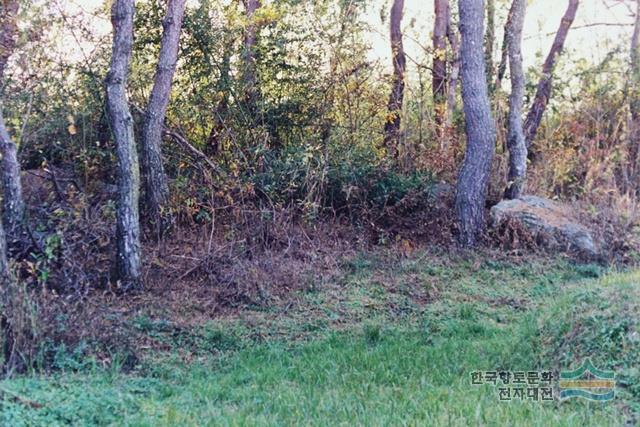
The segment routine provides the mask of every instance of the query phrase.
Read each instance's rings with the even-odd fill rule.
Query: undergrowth
[[[614,273],[595,265],[575,266],[564,260],[517,260],[498,257],[417,252],[405,258],[384,250],[373,253],[360,253],[343,260],[337,280],[301,290],[285,305],[247,308],[216,320],[189,326],[141,312],[128,319],[132,331],[163,344],[145,352],[132,369],[123,370],[121,361],[104,367],[99,363],[74,366],[70,363],[49,375],[36,374],[0,383],[0,423],[10,425],[280,425],[284,424],[335,425],[503,425],[578,426],[631,425],[638,420],[637,331],[639,299],[637,273]],[[582,401],[546,402],[499,402],[496,386],[470,386],[470,372],[478,370],[556,370],[577,367],[584,357],[591,357],[598,367],[617,371],[616,401],[603,404]],[[37,402],[37,409],[24,402]]]

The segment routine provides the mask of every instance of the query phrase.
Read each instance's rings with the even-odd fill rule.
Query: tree
[[[10,352],[12,334],[6,314],[7,310],[7,296],[11,279],[7,257],[5,232],[1,222],[0,223],[0,298],[0,325],[0,338],[2,338],[3,344],[2,355],[3,353],[3,372],[9,369],[8,362],[11,358],[11,350]]]
[[[639,53],[640,35],[640,1],[636,1],[636,9],[633,32],[630,45],[630,61],[631,81],[630,83],[631,89],[628,96],[630,113],[629,132],[629,145],[628,174],[634,184],[637,178],[638,166],[638,157],[640,140],[640,98],[637,87],[640,82],[640,57]]]
[[[15,49],[17,32],[18,31],[17,22],[17,17],[19,9],[19,2],[16,0],[0,0],[0,77],[3,76],[9,58]]]
[[[532,104],[526,118],[524,125],[524,134],[527,147],[529,149],[536,134],[551,94],[553,73],[558,57],[562,51],[569,30],[575,18],[577,9],[579,5],[579,0],[569,0],[568,5],[557,32],[550,50],[543,65],[541,78],[538,83],[536,93]]]
[[[15,240],[24,221],[25,205],[23,199],[20,175],[20,166],[17,155],[17,146],[10,136],[5,126],[4,120],[0,107],[0,153],[2,160],[3,204],[4,209],[3,216],[4,225],[10,238]],[[15,48],[18,29],[17,24],[17,16],[20,3],[16,0],[0,0],[0,84],[3,80],[5,68],[9,58]]]
[[[163,32],[159,57],[156,69],[153,88],[150,97],[146,113],[141,150],[142,160],[141,164],[143,173],[146,205],[148,209],[149,217],[159,235],[166,226],[163,216],[163,211],[169,196],[168,180],[164,170],[161,150],[162,130],[170,95],[172,81],[176,66],[180,35],[184,14],[186,0],[169,0],[167,4],[167,11],[163,23]]]
[[[255,13],[261,7],[260,0],[243,0],[245,10],[246,18],[248,22],[245,29],[244,38],[244,43],[242,55],[244,64],[242,80],[243,80],[245,101],[248,112],[252,115],[252,119],[256,120],[257,108],[257,101],[258,97],[257,88],[256,63],[255,54],[257,35],[257,25],[254,18]]]
[[[485,35],[485,58],[486,66],[487,84],[491,85],[491,81],[494,71],[493,56],[495,41],[495,23],[496,7],[495,0],[487,0],[486,15],[487,13],[487,23]]]
[[[2,158],[3,200],[3,221],[12,240],[18,238],[19,231],[23,224],[25,209],[22,193],[22,187],[20,177],[20,165],[17,156],[17,147],[11,138],[5,126],[2,113],[0,110],[0,151]]]
[[[126,88],[132,51],[133,37],[134,0],[114,0],[111,12],[111,18],[114,31],[110,68],[105,80],[108,114],[113,135],[116,143],[117,165],[117,214],[116,235],[117,251],[116,258],[117,276],[123,289],[133,289],[141,286],[141,255],[138,206],[140,180],[138,162],[134,137],[133,121],[127,99]]]
[[[509,16],[508,25],[505,29],[507,36],[507,45],[511,83],[511,92],[509,100],[509,111],[507,145],[509,152],[509,162],[508,183],[505,192],[505,198],[514,199],[521,196],[526,175],[527,163],[527,150],[522,127],[522,109],[525,83],[522,56],[522,37],[527,0],[513,0]]]
[[[0,153],[2,160],[3,215],[0,224],[0,336],[3,342],[2,354],[3,360],[2,372],[9,374],[14,371],[22,371],[25,367],[22,359],[16,349],[16,336],[11,319],[15,313],[16,309],[14,305],[15,300],[12,295],[14,281],[8,266],[6,226],[8,232],[10,247],[15,245],[23,228],[25,211],[20,174],[20,166],[17,156],[17,146],[11,138],[5,125],[1,107],[0,109]],[[0,0],[0,86],[4,81],[4,74],[8,61],[16,46],[16,41],[18,32],[17,19],[19,8],[19,0]]]
[[[464,246],[474,246],[485,228],[485,203],[489,177],[495,149],[496,133],[495,126],[491,113],[485,69],[485,60],[482,49],[483,35],[484,0],[459,0],[461,45],[462,96],[465,118],[465,127],[467,143],[463,164],[458,177],[455,205],[459,223],[459,241]]]
[[[223,136],[227,130],[227,126],[225,122],[229,113],[229,89],[231,86],[231,59],[233,52],[233,40],[226,32],[223,36],[225,45],[222,55],[220,67],[220,76],[216,85],[220,97],[214,110],[212,119],[213,121],[208,137],[205,151],[213,155],[218,154]]]
[[[447,106],[447,114],[445,120],[446,125],[450,126],[454,111],[455,110],[457,86],[459,78],[460,68],[460,51],[457,29],[452,23],[450,7],[447,7],[447,36],[451,50],[450,71],[448,81]]]
[[[455,110],[457,85],[460,69],[458,31],[452,23],[449,0],[434,0],[435,22],[434,21],[433,41],[432,92],[434,101],[436,130],[438,137],[444,136],[444,128],[449,126]],[[447,40],[451,50],[450,59],[447,54]]]
[[[494,91],[498,91],[501,87],[504,76],[506,72],[507,67],[508,55],[508,33],[507,29],[512,25],[511,23],[513,7],[512,9],[511,7],[504,28],[505,29],[502,42],[501,49],[501,56],[496,71],[496,79],[493,87]]]
[[[9,269],[7,254],[6,238],[2,222],[0,222],[0,296],[2,296],[0,307],[0,328],[1,336],[6,339],[5,332],[7,328],[3,325],[6,324],[6,319],[4,315],[5,309],[2,304],[6,304],[5,296],[11,277]]]
[[[432,76],[432,90],[434,103],[436,131],[439,137],[441,137],[444,123],[445,123],[447,93],[447,36],[449,24],[449,4],[448,0],[434,0],[434,9],[435,15],[433,35],[433,53]]]
[[[384,140],[384,146],[391,148],[397,157],[399,152],[400,140],[401,113],[404,96],[404,75],[406,68],[406,57],[403,46],[401,23],[403,15],[404,4],[404,0],[394,0],[390,13],[390,36],[392,56],[393,70],[392,87],[388,103],[388,116],[385,125],[384,131],[385,135]]]
[[[9,276],[7,255],[6,248],[6,239],[4,229],[0,221],[0,288],[4,288],[4,287]]]
[[[6,237],[3,226],[0,221],[0,336],[2,343],[2,356],[3,362],[1,368],[2,373],[9,376],[14,372],[23,372],[26,367],[22,356],[19,350],[20,345],[25,339],[21,340],[16,336],[13,321],[18,313],[16,311],[21,309],[19,298],[15,298],[16,283],[9,268],[7,253],[7,244]],[[28,329],[21,332],[29,333]]]

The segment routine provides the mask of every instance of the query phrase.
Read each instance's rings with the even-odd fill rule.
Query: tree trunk
[[[484,0],[459,0],[460,29],[462,40],[461,49],[462,95],[465,118],[465,127],[467,138],[467,145],[463,164],[458,177],[455,206],[459,222],[459,240],[462,245],[469,247],[475,245],[485,230],[485,203],[489,177],[495,149],[496,133],[495,126],[491,113],[485,69],[485,59],[481,47],[483,43]]]
[[[445,120],[446,126],[450,127],[454,112],[456,103],[456,94],[460,71],[460,52],[459,41],[456,28],[451,21],[451,16],[450,9],[448,6],[447,11],[447,36],[451,49],[450,72],[448,85],[447,102],[447,114]]]
[[[7,317],[9,300],[10,284],[11,277],[8,265],[5,232],[0,220],[0,337],[3,343],[2,348],[3,365],[1,371],[5,373],[13,368],[10,364],[12,359],[13,349],[13,334]]]
[[[17,33],[18,29],[17,24],[17,16],[19,8],[19,0],[0,0],[0,78],[4,76],[4,72],[9,58],[15,48]]]
[[[8,271],[8,265],[6,247],[6,238],[5,234],[4,229],[0,221],[0,288],[3,288],[8,277],[9,276]]]
[[[7,243],[5,231],[1,220],[0,223],[0,338],[2,342],[2,356],[3,362],[0,373],[8,375],[15,371],[23,371],[24,365],[19,355],[15,350],[15,342],[13,329],[9,320],[10,314],[13,309],[12,305],[13,278],[9,268],[7,253]]]
[[[207,139],[206,152],[214,156],[219,153],[220,145],[225,128],[225,118],[227,117],[228,109],[228,99],[226,95],[223,95],[223,97],[216,106],[213,113],[213,123]]]
[[[502,81],[506,72],[508,57],[508,33],[507,29],[512,25],[511,22],[512,17],[511,16],[513,8],[511,8],[508,15],[503,38],[501,49],[501,58],[496,71],[496,79],[494,85],[494,92],[500,89],[502,85]]]
[[[4,231],[7,226],[11,246],[20,238],[19,234],[23,224],[25,208],[20,177],[20,167],[17,157],[17,148],[6,129],[0,104],[0,151],[2,171],[3,203],[3,214],[0,223],[0,336],[3,342],[2,351],[3,362],[2,373],[8,373],[21,368],[21,363],[14,350],[14,333],[8,318],[9,309],[12,276],[9,270],[7,254],[7,236]],[[17,16],[20,2],[12,0],[0,0],[0,85],[4,84],[4,74],[8,60],[15,48],[18,30],[17,23]]]
[[[111,64],[105,81],[108,112],[113,135],[116,143],[118,188],[116,237],[117,245],[117,256],[116,260],[117,274],[121,287],[125,290],[141,287],[141,254],[138,205],[140,180],[138,162],[134,138],[133,121],[127,100],[126,87],[132,50],[133,36],[134,0],[115,0],[112,7],[112,22],[114,31]]]
[[[531,144],[536,134],[551,94],[552,84],[552,76],[558,57],[562,51],[568,32],[575,18],[576,12],[579,4],[579,0],[569,0],[568,6],[562,19],[554,40],[543,66],[541,79],[539,81],[533,103],[529,111],[524,124],[524,132],[527,148],[531,151]]]
[[[163,32],[159,57],[156,69],[153,88],[149,100],[146,116],[141,151],[146,203],[150,221],[159,236],[163,232],[168,223],[165,208],[169,195],[168,180],[164,170],[161,150],[162,134],[162,129],[170,96],[172,81],[176,66],[180,35],[184,13],[186,0],[169,0],[167,6],[167,12],[163,22]]]
[[[20,165],[17,156],[17,146],[10,137],[4,123],[4,118],[0,110],[0,153],[2,157],[3,200],[3,222],[8,234],[10,247],[13,240],[18,240],[20,232],[24,220],[25,206],[22,193],[22,188],[20,174]]]
[[[434,0],[434,6],[435,18],[433,34],[433,53],[432,76],[432,89],[435,113],[436,132],[438,137],[442,137],[443,133],[443,126],[445,122],[447,91],[447,37],[449,10],[448,0]]]
[[[248,23],[245,30],[244,37],[244,48],[242,56],[244,61],[243,78],[245,102],[247,109],[253,120],[257,120],[257,102],[258,98],[256,69],[255,56],[255,48],[257,36],[257,26],[254,20],[254,13],[261,7],[260,0],[243,0],[246,16]]]
[[[629,124],[629,140],[628,144],[629,148],[629,155],[628,176],[631,180],[631,186],[637,182],[638,168],[638,159],[640,140],[640,98],[638,88],[640,84],[640,60],[639,56],[640,30],[640,1],[636,1],[636,12],[633,35],[632,34],[630,49],[630,58],[631,80],[629,83],[630,88],[629,93],[629,106],[631,118]]]
[[[0,154],[2,158],[3,208],[4,208],[3,217],[4,226],[10,239],[10,247],[13,240],[19,240],[20,230],[24,220],[25,206],[23,198],[20,174],[20,166],[17,154],[17,146],[10,136],[5,126],[4,119],[0,109]],[[6,65],[15,48],[18,30],[17,23],[17,17],[19,6],[18,1],[8,0],[1,0],[0,5],[0,85],[3,81]]]
[[[403,15],[404,4],[404,0],[394,0],[390,13],[390,39],[392,52],[393,72],[392,88],[389,99],[388,106],[388,116],[385,125],[384,131],[385,135],[384,140],[384,145],[393,152],[395,157],[398,158],[401,135],[400,131],[401,121],[401,116],[404,94],[404,75],[406,67],[406,58],[403,46],[401,23]]]
[[[495,0],[487,0],[487,24],[485,36],[485,56],[486,68],[487,84],[492,86],[493,71],[494,73],[493,55],[495,43],[495,21],[496,9]]]
[[[227,131],[225,123],[228,114],[229,106],[229,92],[231,84],[231,60],[233,44],[229,37],[225,36],[225,46],[220,68],[220,77],[217,84],[218,95],[222,95],[213,112],[213,123],[207,141],[206,152],[212,155],[218,155],[223,134]]]
[[[522,37],[527,0],[513,0],[509,16],[509,24],[506,28],[511,84],[511,92],[509,100],[509,121],[507,141],[507,145],[509,152],[509,163],[508,182],[505,192],[505,198],[512,199],[520,197],[522,193],[526,176],[527,162],[527,150],[522,127],[522,109],[525,83],[522,54]]]

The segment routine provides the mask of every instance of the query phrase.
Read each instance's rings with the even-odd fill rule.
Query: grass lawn
[[[170,334],[163,337],[174,345],[172,351],[147,355],[133,371],[99,368],[90,363],[45,375],[36,374],[0,382],[0,424],[9,426],[34,425],[131,425],[135,426],[266,425],[476,425],[581,426],[636,425],[640,411],[639,336],[640,272],[608,273],[595,266],[575,266],[563,260],[507,261],[418,253],[404,259],[385,254],[367,253],[344,261],[342,275],[336,283],[302,292],[296,305],[274,312],[266,308],[247,309],[245,315],[201,326],[187,345]],[[604,403],[576,400],[543,402],[525,401],[499,402],[497,386],[471,386],[471,372],[493,370],[527,371],[576,368],[588,355],[599,368],[616,370],[616,400]],[[163,338],[156,319],[134,319],[138,328]],[[31,408],[25,400],[36,402],[42,407]]]

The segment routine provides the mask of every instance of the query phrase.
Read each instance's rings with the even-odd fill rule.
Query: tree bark
[[[526,176],[527,162],[527,151],[522,124],[522,108],[524,96],[525,84],[522,54],[522,37],[527,0],[513,0],[509,16],[509,24],[506,28],[509,63],[511,82],[511,92],[509,100],[509,119],[507,142],[509,153],[509,163],[508,182],[505,192],[505,198],[512,199],[521,197]]]
[[[435,113],[436,132],[438,137],[442,137],[443,133],[443,126],[445,122],[447,93],[447,36],[449,13],[449,4],[448,0],[434,0],[434,7],[435,17],[433,35],[433,53],[432,76],[432,89]]]
[[[455,206],[459,224],[459,242],[466,247],[474,246],[485,230],[485,204],[489,178],[495,149],[496,133],[495,126],[491,113],[485,68],[485,60],[482,49],[483,39],[484,0],[459,0],[461,44],[462,97],[465,116],[465,127],[467,138],[467,145],[463,164],[458,177]]]
[[[456,27],[452,23],[450,9],[448,6],[447,11],[447,36],[451,50],[450,70],[447,93],[447,114],[445,119],[445,123],[448,128],[451,124],[451,122],[455,110],[457,86],[460,72],[460,53],[459,40]]]
[[[495,21],[496,9],[495,0],[487,0],[487,23],[485,35],[485,56],[486,68],[487,84],[492,86],[492,81],[494,69],[493,56],[495,41]]]
[[[11,365],[13,350],[13,334],[7,316],[9,300],[10,284],[11,277],[8,265],[6,239],[4,229],[0,220],[0,336],[3,342],[2,350],[3,360],[3,365],[1,371],[4,373],[12,369]]]
[[[0,151],[2,171],[3,201],[3,214],[0,223],[0,335],[3,341],[3,360],[2,373],[8,373],[19,369],[23,366],[14,349],[14,333],[8,318],[12,277],[9,269],[7,253],[7,234],[4,233],[6,226],[11,246],[20,239],[20,235],[24,219],[25,205],[23,200],[20,173],[20,167],[17,156],[17,147],[11,138],[5,126],[0,104]],[[4,84],[4,74],[8,60],[15,49],[18,30],[17,19],[20,3],[16,0],[0,0],[0,85]]]
[[[0,107],[0,154],[2,158],[3,208],[4,208],[3,217],[4,226],[11,242],[18,239],[24,219],[25,208],[20,175],[20,166],[17,154],[17,146],[10,136],[5,126],[4,120]],[[9,58],[15,48],[18,29],[17,24],[17,16],[19,8],[19,2],[14,0],[0,0],[0,84],[4,79],[4,72]]]
[[[159,236],[163,232],[168,223],[165,209],[169,195],[168,180],[164,168],[161,150],[162,136],[162,130],[170,97],[172,81],[175,71],[179,46],[180,35],[184,14],[186,0],[168,0],[166,16],[163,21],[163,32],[159,57],[156,69],[153,88],[149,100],[143,133],[143,138],[141,150],[146,204],[150,221]]]
[[[393,71],[392,86],[388,104],[388,116],[385,125],[384,131],[385,135],[384,140],[384,145],[393,152],[395,157],[398,158],[401,136],[400,128],[401,124],[401,117],[404,95],[404,76],[406,68],[406,57],[403,46],[401,23],[403,15],[404,4],[404,0],[394,0],[390,13],[390,38],[392,54]]]
[[[117,275],[121,287],[125,290],[139,288],[141,284],[141,252],[138,208],[140,179],[134,136],[133,121],[127,99],[126,88],[132,51],[133,37],[134,0],[115,0],[112,7],[111,16],[114,31],[110,69],[105,80],[108,113],[113,135],[116,143],[118,192],[116,237],[117,245],[117,255],[116,259]]]
[[[18,0],[0,0],[0,77],[4,76],[4,72],[9,58],[15,49],[17,32],[17,16],[19,8],[19,4]]]
[[[501,49],[501,58],[496,71],[496,79],[494,85],[494,92],[500,89],[502,85],[502,81],[506,72],[508,57],[508,33],[507,29],[512,25],[511,20],[512,8],[511,8],[508,15],[503,38]]]
[[[244,65],[242,81],[243,79],[244,89],[245,103],[249,112],[254,120],[257,120],[257,105],[258,97],[257,86],[256,63],[255,54],[257,35],[257,26],[254,20],[254,13],[261,7],[260,0],[243,0],[246,16],[248,22],[244,34],[244,49],[242,54]]]
[[[640,150],[640,99],[638,87],[640,84],[640,45],[640,1],[637,1],[635,18],[634,29],[630,45],[630,67],[632,79],[629,83],[630,88],[629,93],[629,106],[631,118],[629,124],[629,140],[628,144],[629,148],[628,175],[632,182],[632,186],[637,181],[638,169],[638,157]]]
[[[0,294],[4,288],[9,277],[8,262],[7,255],[6,236],[1,221],[0,224]]]
[[[551,94],[553,73],[558,57],[562,51],[569,30],[575,18],[577,9],[579,5],[579,0],[569,0],[568,6],[562,19],[550,50],[543,65],[541,80],[539,81],[533,103],[527,115],[524,125],[524,133],[527,147],[530,151],[531,144],[536,134]]]
[[[20,230],[23,224],[25,211],[20,174],[20,166],[17,155],[17,146],[11,138],[5,126],[2,113],[0,110],[0,153],[2,157],[3,202],[3,222],[9,237],[10,247],[12,241],[19,239]]]

